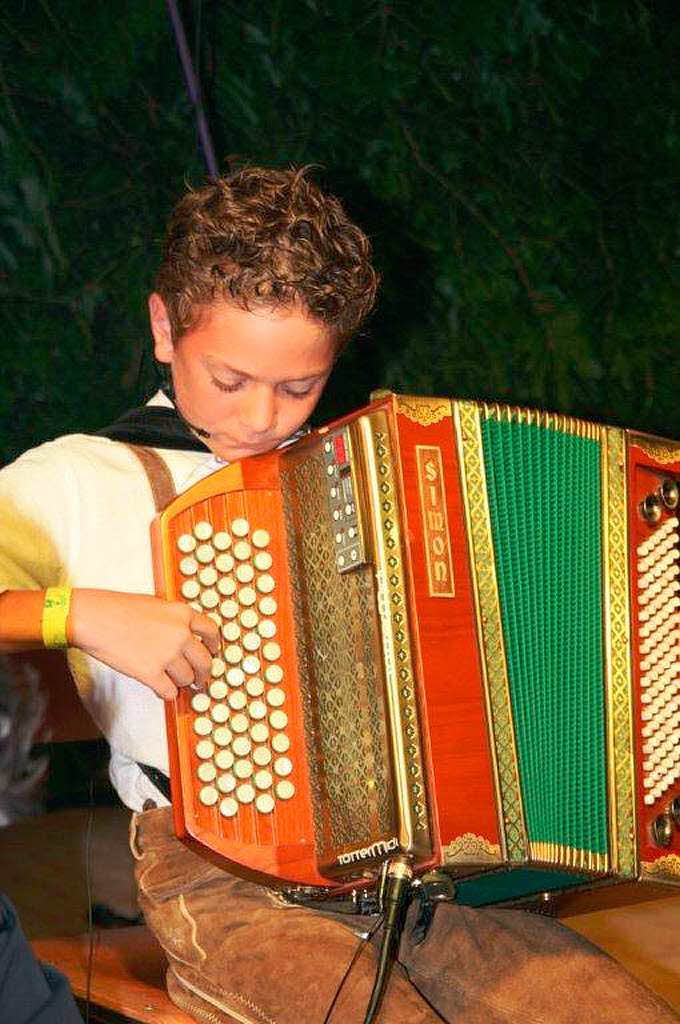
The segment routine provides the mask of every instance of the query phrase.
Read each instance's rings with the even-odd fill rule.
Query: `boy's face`
[[[305,422],[315,407],[333,366],[335,350],[329,331],[324,325],[311,319],[300,309],[249,311],[222,301],[210,307],[198,324],[173,343],[166,307],[160,296],[154,292],[148,301],[156,358],[171,367],[177,405],[182,416],[194,426],[208,432],[210,436],[202,439],[215,454],[227,462],[272,450]]]

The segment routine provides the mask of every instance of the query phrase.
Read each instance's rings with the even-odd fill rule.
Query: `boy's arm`
[[[177,687],[194,685],[204,688],[210,679],[211,658],[219,649],[218,628],[211,619],[180,602],[170,602],[150,596],[89,589],[73,589],[67,623],[68,644],[91,655],[114,669],[147,685],[162,698],[170,699],[177,695]],[[11,652],[42,647],[42,618],[45,592],[33,590],[8,590],[0,595],[0,651]]]

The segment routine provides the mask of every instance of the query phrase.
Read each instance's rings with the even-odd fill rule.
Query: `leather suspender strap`
[[[138,445],[128,444],[129,449],[139,460],[146,474],[152,493],[156,510],[161,511],[171,502],[176,495],[176,491],[171,474],[165,462],[157,452],[150,448]]]
[[[128,444],[128,448],[139,460],[146,474],[151,490],[156,510],[161,511],[171,502],[176,495],[176,490],[169,470],[166,463],[158,453],[152,449],[143,446]],[[142,763],[137,764],[144,774],[169,802],[171,800],[170,785],[168,777],[158,769]]]

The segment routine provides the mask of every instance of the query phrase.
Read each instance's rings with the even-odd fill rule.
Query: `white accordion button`
[[[266,718],[267,711],[266,706],[263,701],[255,699],[249,706],[249,713],[251,718],[256,721]]]
[[[205,761],[198,766],[197,772],[198,778],[204,783],[212,782],[216,777],[217,772],[213,762]]]
[[[214,566],[207,566],[201,570],[199,574],[199,581],[203,587],[213,587],[217,580],[218,576]]]
[[[275,789],[276,794],[279,798],[284,800],[292,798],[295,792],[295,788],[292,782],[286,779],[277,782]]]
[[[276,661],[281,655],[281,649],[279,644],[274,641],[270,641],[265,643],[262,649],[262,653],[265,659],[269,661]]]
[[[243,670],[250,675],[254,675],[260,670],[260,661],[255,655],[251,654],[243,658]]]
[[[246,689],[249,695],[253,697],[257,697],[261,696],[264,690],[264,682],[257,676],[251,676],[246,683]]]
[[[258,606],[262,615],[267,616],[271,616],[275,614],[277,610],[277,601],[272,597],[266,596],[261,599]]]
[[[264,722],[256,722],[251,728],[250,735],[254,743],[263,743],[269,738],[269,730],[267,726]]]
[[[214,730],[213,737],[215,744],[221,747],[228,747],[232,740],[232,734],[230,730],[227,726],[220,726]]]
[[[225,771],[231,768],[234,762],[234,755],[230,750],[222,749],[215,754],[214,758],[216,766],[221,770]]]
[[[206,806],[213,806],[217,801],[219,797],[217,789],[211,785],[204,785],[199,792],[199,800]]]
[[[215,566],[218,571],[226,574],[232,572],[235,564],[232,556],[227,553],[220,553],[215,560]]]
[[[260,746],[255,748],[252,754],[252,759],[255,764],[261,767],[268,765],[271,761],[272,756],[270,750],[264,746]]]
[[[272,786],[273,778],[269,771],[262,769],[256,772],[253,781],[257,789],[264,790],[268,789]]]
[[[203,693],[196,693],[191,700],[191,706],[193,710],[199,714],[202,714],[207,711],[210,706],[210,700],[207,694]]]
[[[201,541],[205,541],[209,540],[213,533],[212,525],[206,521],[199,521],[194,526],[193,532],[196,538]]]
[[[219,701],[224,700],[227,695],[228,690],[224,680],[217,680],[210,685],[209,690],[210,696],[215,700]]]
[[[240,621],[243,627],[249,630],[253,629],[257,626],[259,619],[256,611],[252,608],[247,608],[241,612]]]
[[[211,609],[216,608],[219,603],[219,596],[216,590],[211,588],[203,591],[200,598],[200,602],[204,608]]]
[[[225,551],[231,546],[231,536],[225,531],[220,531],[213,536],[213,546],[219,551]]]
[[[276,753],[284,753],[290,749],[290,741],[288,737],[285,733],[278,733],[272,737],[271,746]]]
[[[224,797],[220,803],[220,814],[226,818],[234,817],[238,811],[238,802],[231,797]]]
[[[194,578],[183,582],[181,586],[181,593],[184,598],[189,601],[192,601],[200,595],[200,587],[198,582]]]
[[[277,633],[276,625],[272,619],[263,619],[258,622],[257,628],[258,632],[263,639],[272,639]]]
[[[271,813],[274,808],[274,800],[269,793],[259,793],[255,801],[256,808],[260,813],[265,814]]]
[[[272,564],[272,557],[268,552],[260,551],[255,553],[253,560],[253,564],[258,571],[265,572],[271,568]]]
[[[260,646],[261,640],[258,634],[252,632],[248,632],[243,637],[242,641],[244,649],[251,653],[257,650]]]
[[[198,570],[198,562],[192,557],[187,556],[181,559],[179,565],[180,573],[185,576],[192,576],[196,574]]]
[[[233,774],[226,772],[217,778],[217,786],[221,793],[232,793],[236,786],[236,780]]]
[[[235,558],[242,562],[243,562],[250,558],[251,552],[251,545],[246,541],[241,540],[235,543],[232,550]]]
[[[224,639],[228,642],[232,643],[238,641],[241,634],[239,625],[233,620],[224,624],[222,628],[222,634]]]
[[[268,594],[275,589],[275,579],[269,574],[266,573],[259,576],[256,582],[257,589],[263,594]]]
[[[271,712],[269,719],[270,724],[274,729],[279,730],[285,729],[288,723],[288,718],[285,712],[277,709]]]
[[[283,671],[280,665],[275,664],[267,666],[264,673],[266,681],[272,684],[275,684],[281,682],[283,678]]]
[[[281,756],[275,760],[273,768],[276,774],[282,777],[288,776],[292,770],[292,764],[289,758]]]
[[[177,546],[180,552],[185,554],[189,554],[195,550],[196,546],[196,540],[192,535],[184,533],[177,539]]]
[[[220,676],[224,674],[225,670],[225,665],[224,660],[218,657],[213,657],[211,663],[211,673],[212,677],[216,679]]]
[[[277,687],[273,687],[267,694],[267,702],[270,706],[275,708],[280,707],[285,703],[285,695],[283,690]]]
[[[239,779],[244,780],[249,778],[253,773],[253,764],[249,759],[241,758],[235,762],[234,769],[234,775]]]
[[[215,749],[213,742],[207,739],[203,739],[198,741],[195,748],[196,754],[200,759],[205,760],[213,757]]]
[[[237,566],[235,573],[236,577],[239,582],[244,584],[249,583],[254,579],[254,568],[249,564],[244,563]]]
[[[229,716],[229,710],[225,704],[219,703],[213,705],[211,712],[211,716],[214,722],[219,725],[222,725],[228,722]]]
[[[235,738],[233,742],[232,747],[234,754],[239,757],[244,757],[250,753],[251,749],[251,743],[247,736],[242,735]]]
[[[241,686],[245,680],[245,675],[242,669],[238,667],[231,667],[226,674],[226,679],[230,686],[235,687]]]
[[[241,588],[238,592],[238,599],[241,604],[248,607],[256,603],[256,594],[253,588],[247,585]]]
[[[225,599],[220,606],[220,612],[225,619],[230,619],[235,618],[239,610],[237,602],[232,599]]]
[[[201,544],[196,548],[195,556],[200,563],[208,564],[214,560],[214,550],[211,544]]]
[[[265,529],[257,529],[253,532],[252,541],[255,546],[259,548],[265,548],[270,542],[270,535]]]
[[[222,577],[218,580],[217,589],[220,594],[225,597],[230,597],[235,594],[237,588],[234,580],[229,577]]]
[[[231,522],[231,530],[234,535],[238,537],[244,537],[249,533],[250,525],[248,521],[244,518],[237,518]]]
[[[244,783],[237,787],[236,794],[237,800],[241,803],[251,803],[255,798],[255,791],[253,786],[249,783]]]
[[[224,655],[225,661],[232,665],[237,665],[241,662],[243,654],[242,648],[237,644],[229,644],[224,651]]]
[[[233,715],[230,722],[233,732],[240,734],[247,732],[249,725],[248,717],[242,713],[238,713]]]
[[[239,711],[243,710],[245,707],[247,702],[247,698],[243,691],[243,690],[238,689],[231,692],[228,699],[229,706],[232,710]]]
[[[212,722],[207,717],[201,716],[194,719],[193,727],[196,734],[200,736],[208,736],[212,731]]]

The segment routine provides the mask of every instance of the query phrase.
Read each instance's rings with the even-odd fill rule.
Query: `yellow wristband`
[[[43,644],[47,648],[64,648],[68,646],[66,631],[67,620],[70,606],[71,592],[71,587],[52,587],[46,589],[41,623]]]

